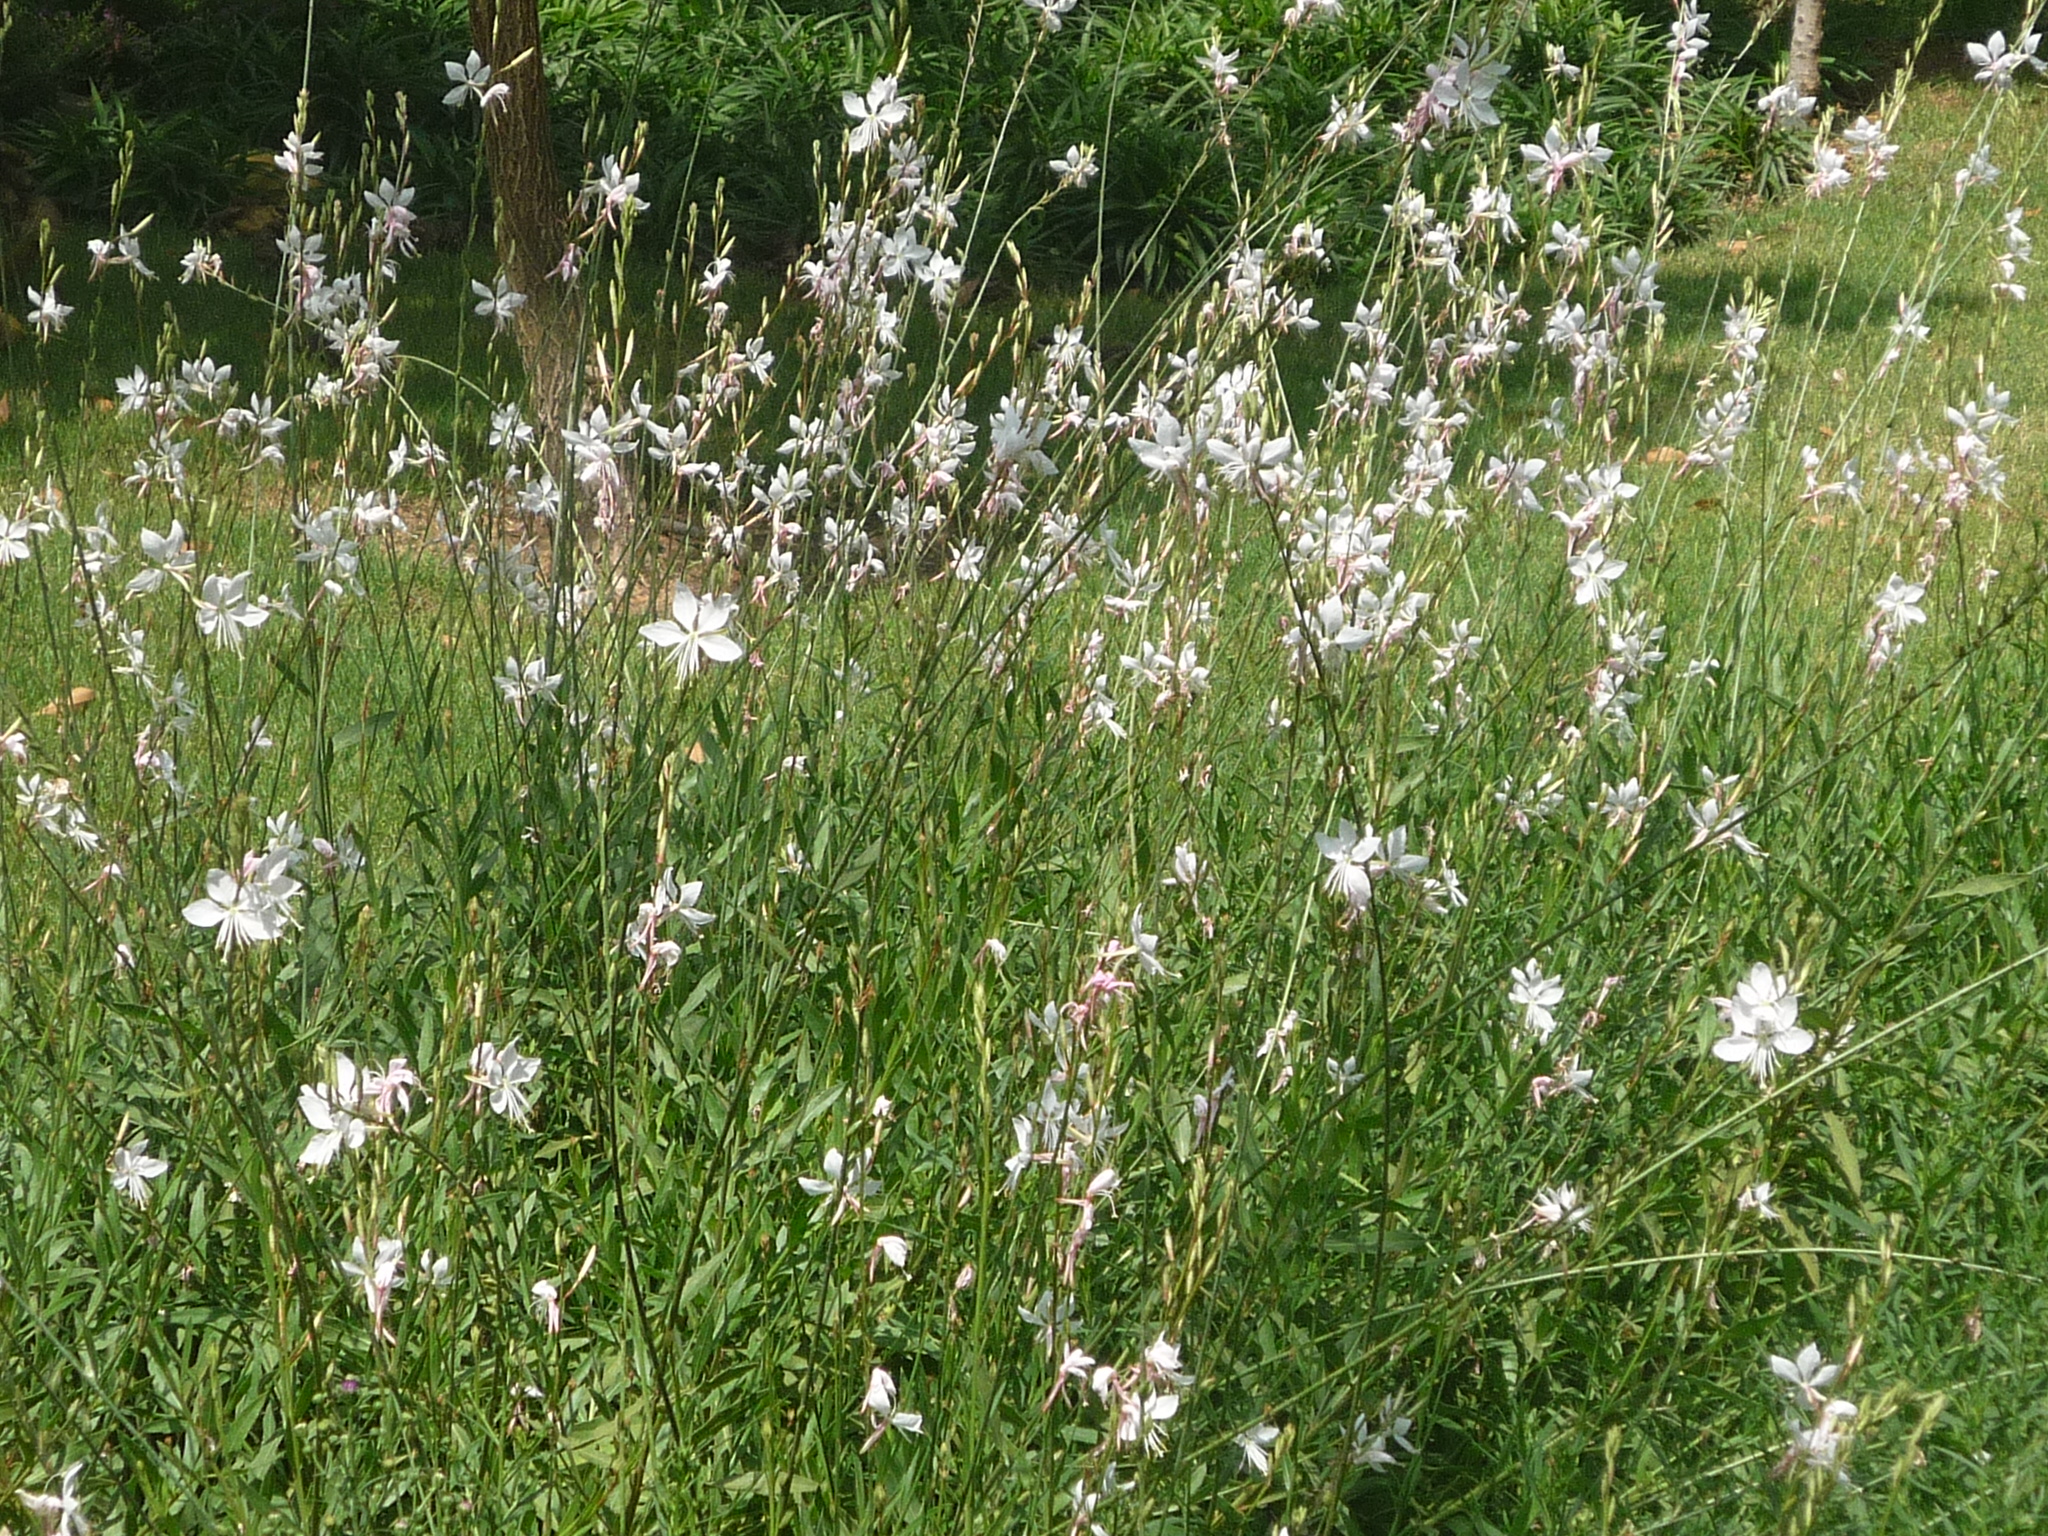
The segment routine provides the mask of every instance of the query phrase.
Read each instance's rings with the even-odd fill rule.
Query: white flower
[[[1276,1425],[1263,1423],[1236,1436],[1234,1441],[1242,1451],[1246,1468],[1263,1477],[1270,1474],[1272,1460],[1272,1448],[1282,1432]]]
[[[602,159],[597,177],[586,184],[580,195],[579,207],[595,202],[600,220],[617,228],[621,213],[644,211],[648,204],[636,195],[641,178],[638,172],[624,172],[616,156],[608,155]],[[565,277],[571,257],[566,252],[563,258]]]
[[[1919,605],[1925,596],[1926,589],[1923,584],[1906,582],[1896,572],[1889,577],[1885,588],[1876,596],[1875,603],[1880,623],[1885,627],[1896,632],[1926,622],[1927,615]]]
[[[906,1269],[911,1246],[910,1240],[900,1235],[886,1234],[877,1239],[872,1249],[871,1268],[877,1258],[899,1270]]]
[[[509,94],[509,85],[504,82],[493,83],[493,71],[476,50],[471,48],[464,61],[444,61],[444,73],[453,86],[443,95],[444,106],[458,109],[469,97],[474,97],[482,107],[489,108],[505,100]]]
[[[1794,1396],[1810,1409],[1821,1407],[1827,1400],[1825,1389],[1840,1377],[1841,1365],[1826,1362],[1816,1343],[1809,1342],[1791,1360],[1774,1354],[1769,1357],[1770,1367],[1774,1375],[1787,1384]]]
[[[219,647],[240,654],[246,632],[261,626],[270,615],[267,608],[247,599],[246,590],[252,573],[246,571],[231,577],[224,577],[217,574],[206,577],[195,603],[198,628]]]
[[[1157,951],[1159,935],[1145,931],[1143,926],[1142,907],[1133,911],[1130,926],[1131,942],[1128,951],[1136,960],[1142,973],[1148,976],[1172,979],[1172,974],[1158,957]]]
[[[1118,1402],[1117,1444],[1142,1444],[1147,1454],[1157,1456],[1165,1450],[1165,1425],[1176,1416],[1180,1405],[1179,1394],[1147,1391],[1141,1395],[1135,1393],[1121,1397]]]
[[[1172,873],[1161,880],[1164,887],[1176,887],[1191,892],[1208,877],[1208,868],[1190,843],[1179,843],[1173,851]]]
[[[910,118],[911,103],[899,97],[897,76],[877,76],[864,96],[851,91],[842,93],[842,106],[855,125],[849,138],[849,148],[855,154],[863,154],[887,140],[894,131]]]
[[[194,553],[187,542],[182,523],[174,518],[167,533],[160,535],[144,528],[139,535],[142,554],[149,567],[129,580],[126,591],[131,596],[155,592],[167,577],[188,589],[195,562]]]
[[[2018,37],[2010,48],[2002,31],[1994,31],[1984,44],[1972,43],[1965,45],[1969,60],[1976,68],[1974,79],[1998,93],[2010,89],[2017,71],[2023,67],[2031,67],[2038,73],[2046,67],[2037,52],[2042,38],[2038,32]]]
[[[1510,1002],[1522,1009],[1522,1026],[1540,1042],[1547,1042],[1557,1025],[1553,1010],[1563,1001],[1564,991],[1561,978],[1545,975],[1537,959],[1531,958],[1525,965],[1511,969]]]
[[[1595,1073],[1578,1065],[1578,1056],[1574,1054],[1563,1058],[1557,1064],[1554,1074],[1541,1074],[1532,1079],[1531,1088],[1533,1104],[1540,1111],[1548,1098],[1563,1093],[1568,1093],[1589,1103],[1596,1102],[1588,1090]]]
[[[1738,1196],[1737,1205],[1738,1210],[1755,1212],[1761,1219],[1782,1219],[1781,1213],[1770,1204],[1774,1196],[1774,1187],[1771,1181],[1761,1181],[1748,1187]]]
[[[507,658],[495,681],[504,699],[522,723],[526,720],[529,705],[536,700],[550,704],[556,703],[555,691],[562,680],[562,675],[547,673],[544,658],[534,657],[522,665],[514,658]]]
[[[1211,74],[1213,86],[1219,95],[1228,96],[1240,91],[1242,84],[1235,67],[1239,59],[1239,50],[1223,51],[1219,42],[1213,40],[1200,62]]]
[[[404,1241],[402,1237],[377,1238],[374,1256],[369,1253],[362,1237],[353,1239],[350,1256],[339,1263],[340,1272],[359,1283],[372,1318],[373,1333],[377,1338],[392,1342],[393,1338],[385,1320],[392,1292],[404,1285]]]
[[[1539,1226],[1564,1232],[1582,1231],[1590,1227],[1591,1213],[1572,1184],[1541,1188],[1531,1204],[1532,1220]]]
[[[1732,1032],[1714,1044],[1714,1055],[1725,1062],[1746,1066],[1759,1085],[1769,1084],[1779,1056],[1800,1056],[1812,1048],[1815,1036],[1798,1024],[1799,1000],[1789,978],[1779,975],[1768,965],[1759,961],[1736,987],[1734,997],[1713,999]]]
[[[191,248],[181,259],[180,283],[188,285],[195,282],[224,280],[224,268],[221,258],[205,238],[195,239]]]
[[[1596,605],[1606,594],[1613,582],[1619,579],[1628,569],[1627,563],[1613,559],[1605,550],[1602,541],[1596,539],[1577,555],[1572,556],[1568,563],[1569,572],[1574,583],[1574,603],[1579,606]]]
[[[129,1142],[116,1148],[110,1162],[110,1173],[115,1190],[133,1201],[137,1206],[147,1208],[151,1197],[151,1182],[164,1176],[170,1168],[166,1160],[148,1155],[149,1142],[147,1135],[137,1135]]]
[[[76,308],[59,303],[53,279],[41,292],[33,286],[26,288],[29,301],[28,320],[35,326],[41,339],[46,341],[63,328],[65,322]]]
[[[1352,912],[1362,911],[1372,903],[1371,865],[1381,854],[1381,839],[1370,825],[1361,830],[1348,820],[1340,819],[1335,835],[1317,834],[1318,849],[1331,866],[1325,877],[1325,890],[1343,900]]]
[[[652,647],[672,652],[680,680],[689,680],[705,662],[728,663],[739,660],[744,653],[739,643],[725,632],[737,602],[733,597],[699,596],[679,584],[672,599],[672,618],[642,625],[639,632],[644,641]]]
[[[1756,110],[1765,118],[1766,132],[1782,120],[1805,121],[1810,118],[1816,103],[1816,97],[1801,94],[1792,82],[1786,81],[1760,96],[1755,103]]]
[[[61,1490],[57,1493],[32,1493],[25,1489],[17,1490],[17,1496],[28,1512],[42,1522],[45,1536],[90,1536],[91,1526],[83,1513],[82,1502],[77,1494],[77,1483],[84,1464],[81,1460],[68,1465],[61,1475]]]
[[[1857,1417],[1859,1410],[1854,1403],[1841,1399],[1830,1399],[1818,1407],[1814,1424],[1794,1430],[1788,1453],[1791,1459],[1835,1474],[1841,1483],[1847,1484],[1848,1480],[1844,1465],[1849,1447],[1848,1425]]]
[[[297,1097],[300,1111],[315,1133],[298,1158],[299,1165],[316,1168],[327,1166],[341,1151],[359,1149],[369,1137],[370,1125],[361,1115],[362,1087],[356,1065],[348,1055],[336,1053],[328,1082],[302,1086]]]
[[[1064,17],[1075,8],[1078,0],[1022,0],[1026,9],[1038,14],[1041,24],[1046,31],[1058,31],[1062,28]]]
[[[1589,166],[1600,167],[1612,158],[1613,150],[1600,144],[1601,124],[1593,123],[1577,131],[1570,139],[1566,138],[1560,125],[1554,120],[1547,129],[1541,144],[1520,145],[1521,156],[1528,166],[1527,181],[1548,194],[1555,194],[1571,176]]]
[[[273,164],[295,184],[309,182],[318,178],[322,174],[324,153],[318,146],[318,133],[310,139],[303,139],[295,129],[286,134],[283,152],[273,157]]]
[[[185,906],[182,916],[195,926],[219,929],[217,944],[224,959],[239,945],[276,941],[288,927],[297,926],[291,903],[303,886],[287,873],[291,856],[289,849],[262,854],[248,853],[238,873],[221,869],[209,870],[205,884],[206,895]]]
[[[1143,1352],[1142,1367],[1146,1375],[1165,1385],[1185,1387],[1193,1384],[1194,1376],[1184,1369],[1179,1345],[1160,1334]]]
[[[835,1224],[848,1214],[865,1210],[865,1201],[881,1194],[881,1183],[867,1176],[873,1150],[866,1148],[850,1159],[838,1147],[831,1147],[821,1160],[825,1178],[799,1177],[799,1186],[807,1194],[820,1200],[819,1213],[831,1210],[830,1221]]]
[[[492,286],[472,279],[471,290],[480,299],[473,307],[473,311],[479,318],[488,318],[493,322],[494,334],[501,334],[516,314],[527,302],[526,295],[513,290],[506,273],[501,272],[496,275]]]
[[[921,1414],[899,1411],[896,1406],[897,1388],[893,1376],[884,1368],[878,1365],[872,1368],[862,1407],[871,1424],[871,1434],[862,1449],[870,1448],[890,1427],[906,1434],[923,1434],[923,1418]]]
[[[1408,1438],[1414,1426],[1412,1418],[1405,1413],[1400,1399],[1391,1395],[1382,1399],[1375,1428],[1375,1416],[1363,1413],[1357,1415],[1352,1426],[1349,1458],[1352,1464],[1364,1466],[1375,1472],[1384,1472],[1399,1462],[1391,1448],[1392,1445],[1413,1456],[1416,1448]]]
[[[1075,144],[1070,145],[1064,156],[1049,161],[1049,168],[1059,179],[1060,187],[1086,188],[1094,179],[1098,171],[1096,146]]]
[[[1813,168],[1806,182],[1806,190],[1809,196],[1819,198],[1849,184],[1852,179],[1845,153],[1825,144],[1816,145],[1813,155]]]
[[[538,1078],[542,1065],[539,1059],[520,1055],[515,1037],[500,1049],[487,1041],[478,1045],[472,1051],[469,1080],[487,1098],[490,1109],[523,1128],[529,1123],[533,1093],[529,1086]]]
[[[1372,131],[1370,118],[1374,109],[1363,102],[1346,100],[1334,95],[1330,99],[1329,116],[1325,126],[1318,136],[1318,143],[1331,149],[1358,148],[1370,142]]]
[[[661,936],[659,929],[670,917],[678,918],[693,935],[714,923],[716,914],[698,907],[704,881],[692,881],[678,887],[673,869],[663,870],[648,901],[641,903],[635,918],[629,925],[623,944],[627,952],[646,963],[640,986],[652,990],[658,971],[672,969],[681,958],[682,946],[678,940]]]
[[[1639,777],[1631,776],[1619,785],[1603,784],[1600,800],[1591,804],[1589,809],[1603,816],[1609,828],[1617,828],[1642,816],[1652,803],[1652,797],[1644,795]]]
[[[561,1290],[553,1281],[542,1279],[534,1282],[530,1289],[530,1295],[540,1315],[549,1334],[559,1334],[562,1326]]]
[[[1135,435],[1131,440],[1132,451],[1155,479],[1182,475],[1189,467],[1197,444],[1186,435],[1181,422],[1161,407],[1153,413],[1151,424],[1153,435],[1151,441]]]

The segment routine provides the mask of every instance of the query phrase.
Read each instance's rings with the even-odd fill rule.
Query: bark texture
[[[567,205],[554,153],[542,56],[538,0],[468,0],[473,46],[511,94],[484,112],[483,139],[494,210],[496,252],[511,285],[527,299],[511,322],[528,382],[531,409],[541,427],[551,460],[576,394],[579,358],[580,302],[578,287],[554,275],[571,235]]]
[[[1821,86],[1820,64],[1825,0],[1794,0],[1790,49],[1790,80],[1801,94],[1819,98]]]

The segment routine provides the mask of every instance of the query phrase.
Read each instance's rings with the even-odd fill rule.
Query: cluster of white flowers
[[[1630,347],[1662,326],[1658,245],[1615,247],[1568,195],[1614,160],[1601,128],[1561,105],[1542,137],[1478,168],[1453,203],[1404,179],[1385,210],[1400,272],[1429,296],[1420,337],[1378,297],[1359,298],[1315,420],[1296,422],[1271,349],[1320,328],[1306,283],[1333,263],[1332,234],[1310,217],[1242,229],[1190,331],[1118,380],[1082,318],[1036,330],[1020,304],[994,409],[973,405],[996,344],[902,410],[907,328],[969,301],[956,165],[923,145],[920,101],[888,74],[843,95],[847,183],[877,189],[866,204],[835,200],[792,279],[807,307],[780,380],[766,325],[748,335],[729,305],[735,262],[723,245],[685,278],[704,343],[661,385],[606,357],[593,397],[547,439],[509,402],[490,410],[491,479],[455,485],[457,457],[415,425],[379,436],[325,494],[289,501],[292,578],[263,593],[255,569],[219,570],[193,445],[210,431],[247,474],[287,463],[294,414],[362,404],[394,382],[399,356],[380,289],[416,251],[413,187],[380,177],[362,227],[303,215],[323,168],[318,142],[293,133],[275,162],[294,184],[292,219],[279,241],[289,325],[319,339],[332,361],[293,396],[252,395],[206,354],[117,380],[120,412],[148,434],[125,485],[180,511],[127,549],[105,521],[68,519],[50,490],[0,516],[0,570],[37,561],[60,529],[83,623],[97,623],[151,707],[132,761],[167,816],[189,793],[174,748],[200,713],[183,676],[154,672],[166,653],[244,665],[286,630],[331,625],[364,590],[364,545],[423,515],[422,485],[462,511],[554,520],[587,495],[602,533],[623,535],[641,491],[671,495],[711,572],[677,584],[637,639],[694,699],[754,670],[780,627],[816,634],[815,586],[903,603],[924,582],[960,603],[940,640],[963,633],[992,688],[1019,688],[1021,645],[1044,607],[1095,575],[1047,716],[1101,753],[1220,705],[1237,655],[1216,629],[1245,522],[1278,530],[1286,594],[1262,641],[1315,703],[1428,664],[1420,730],[1455,733],[1489,651],[1438,556],[1496,514],[1541,532],[1551,602],[1570,622],[1585,694],[1485,814],[1540,847],[1547,823],[1630,850],[1674,778],[1654,763],[1667,628],[1633,605],[1635,461],[1609,430]],[[1225,887],[1193,836],[1110,909],[1070,994],[1033,1015],[1015,1071],[1004,1193],[1044,1192],[1046,1279],[1022,1314],[1051,1362],[1047,1411],[1076,1383],[1106,1416],[1073,1500],[1078,1528],[1121,1489],[1112,1456],[1161,1455],[1195,1379],[1165,1334],[1121,1366],[1085,1353],[1075,1294],[1128,1189],[1128,1000],[1193,970],[1221,927]],[[633,586],[544,533],[498,546],[439,510],[432,525],[482,591],[512,594],[523,631],[490,681],[517,722],[560,721],[602,743],[621,739],[617,708],[577,699],[555,645]],[[1460,823],[1402,806],[1415,831],[1335,815],[1374,801],[1348,766],[1323,790],[1318,879],[1343,946],[1363,949],[1387,905],[1446,917],[1469,903],[1454,867]],[[1507,1004],[1534,1108],[1591,1104],[1595,1031],[1619,976],[1567,984],[1569,946],[1549,938],[1507,973]],[[230,959],[298,928],[310,847],[333,876],[363,863],[347,832],[308,842],[288,810],[236,867],[210,869],[182,916]],[[2009,396],[1991,386],[1950,411],[1948,449],[1893,448],[1882,476],[1902,504],[1938,509],[1937,538],[1968,504],[2001,496]],[[310,1135],[296,1161],[315,1171],[405,1127],[422,1080],[403,1055],[367,1068],[338,1051],[296,1101]],[[1762,403],[1773,308],[1758,297],[1730,305],[1683,467],[1730,474]],[[1728,1031],[1710,1050],[1769,1090],[1782,1063],[1814,1049],[1794,978],[1759,962],[1714,1003]],[[1395,135],[1408,156],[1448,133],[1496,129],[1508,65],[1487,41],[1454,37]],[[602,928],[651,998],[716,918],[667,863],[666,830],[652,890]],[[882,1217],[888,1100],[795,1180],[820,1231]],[[1341,1115],[1373,1058],[1308,1038],[1283,997],[1244,1070],[1263,1109],[1303,1074]],[[394,1296],[415,1278],[446,1283],[449,1261],[363,1222],[338,1270],[364,1298],[373,1337],[391,1343]],[[29,737],[8,733],[20,819],[63,857],[100,854],[103,840],[69,776],[29,770]],[[1467,432],[1489,383],[1524,351],[1572,391],[1478,466]],[[463,1103],[530,1128],[543,1060],[483,1036],[480,987]],[[1855,1408],[1821,1393],[1838,1371],[1809,1349],[1772,1367],[1803,1394],[1796,1458],[1839,1473]],[[563,281],[646,207],[632,156],[603,155],[577,202],[587,223],[548,282]],[[1686,801],[1687,851],[1764,855],[1747,834],[1746,778],[1708,770]],[[1810,193],[1882,184],[1897,153],[1888,121],[1862,117],[1814,153]],[[1926,617],[1934,549],[1878,593],[1866,638],[1874,673]],[[1237,1072],[1219,1043],[1202,1077],[1174,1088],[1175,1136],[1199,1153],[1227,1122]],[[1504,1218],[1554,1251],[1591,1234],[1598,1191],[1558,1180]],[[1392,1396],[1351,1422],[1344,1457],[1377,1472],[1416,1450],[1410,1407]],[[862,1449],[925,1429],[887,1366],[867,1362]],[[123,1123],[106,1168],[118,1195],[145,1208],[171,1166]],[[1176,516],[1124,533],[1094,518],[1106,465],[1139,484]],[[476,53],[446,65],[449,108],[499,111],[511,88]],[[503,272],[471,284],[474,315],[501,334],[541,307]],[[1998,296],[2022,301],[2032,242],[2014,205],[1999,224]],[[1708,15],[1682,0],[1669,39],[1673,90],[1690,79],[1708,44]],[[2034,34],[2009,47],[1998,34],[1970,56],[1993,91],[2040,64]],[[1806,502],[1865,496],[1857,464],[1807,449]],[[1339,95],[1316,139],[1329,152],[1372,143],[1374,105]],[[126,225],[91,246],[93,269],[152,279],[142,235]],[[1233,1440],[1248,1472],[1270,1477],[1293,1433],[1264,1416]],[[888,1231],[857,1242],[871,1284],[902,1284],[912,1239]],[[1047,166],[1061,189],[1087,188],[1103,167],[1095,145],[1077,142]],[[1755,103],[1769,132],[1811,119],[1814,101],[1783,84]],[[46,342],[66,326],[54,269],[29,291],[29,321]],[[1924,296],[1900,300],[1887,369],[1926,335]],[[582,1275],[535,1281],[528,1295],[551,1334]],[[1201,61],[1221,99],[1246,88],[1219,41]],[[221,261],[202,241],[183,259],[184,282],[221,280]],[[142,629],[161,609],[204,645],[183,651]],[[1076,0],[1022,0],[1045,34],[1059,31]],[[271,744],[259,718],[233,727],[245,761]],[[1341,14],[1337,0],[1301,0],[1287,27]],[[1956,184],[1982,186],[1999,174],[1980,146]],[[1548,79],[1561,85],[1592,71],[1553,47]],[[810,861],[794,838],[777,866],[801,887]],[[1738,1208],[1772,1218],[1773,1185],[1756,1182]],[[75,1513],[75,1466],[42,1505]],[[851,661],[837,675],[852,708],[869,680]],[[1585,457],[1541,441],[1569,437],[1587,422]],[[1211,767],[1191,761],[1180,782],[1198,794]],[[982,948],[993,978],[1009,951],[993,937]],[[1340,467],[1339,439],[1371,445]],[[1293,728],[1276,696],[1269,729]],[[1712,686],[1712,657],[1686,672]],[[87,891],[121,878],[109,861]]]
[[[405,1057],[393,1057],[384,1068],[360,1069],[349,1055],[336,1052],[325,1080],[301,1086],[298,1098],[300,1112],[314,1133],[297,1159],[301,1166],[318,1170],[331,1164],[340,1153],[361,1148],[373,1132],[397,1128],[400,1117],[410,1111],[412,1092],[422,1084]]]

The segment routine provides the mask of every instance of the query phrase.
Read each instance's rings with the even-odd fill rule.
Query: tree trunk
[[[495,244],[500,264],[513,288],[527,297],[511,321],[528,382],[530,408],[540,428],[548,459],[557,467],[561,431],[574,404],[579,371],[580,289],[556,274],[571,236],[567,205],[552,142],[537,0],[468,0],[473,46],[492,70],[493,83],[506,83],[510,95],[484,109],[483,139],[494,208]]]
[[[1819,97],[1821,88],[1820,61],[1825,0],[1794,0],[1790,48],[1790,80],[1801,95]]]

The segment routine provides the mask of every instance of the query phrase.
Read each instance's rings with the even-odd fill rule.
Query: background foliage
[[[1149,282],[1186,275],[1226,242],[1233,226],[1230,168],[1214,151],[1217,110],[1200,58],[1212,43],[1238,50],[1250,92],[1230,124],[1242,166],[1314,137],[1333,93],[1364,94],[1398,122],[1455,31],[1486,40],[1516,67],[1498,102],[1506,133],[1537,139],[1557,108],[1542,45],[1560,43],[1575,62],[1601,61],[1592,119],[1633,124],[1662,89],[1664,12],[1614,0],[1549,0],[1441,11],[1390,0],[1353,0],[1343,21],[1266,68],[1259,38],[1272,37],[1280,0],[1139,0],[1084,5],[1043,41],[1022,6],[912,0],[557,0],[544,6],[560,159],[569,171],[646,121],[645,186],[658,227],[673,228],[691,203],[708,208],[720,192],[742,256],[781,263],[818,226],[817,145],[836,141],[840,94],[913,55],[908,87],[926,96],[927,119],[955,125],[963,162],[991,167],[976,195],[987,231],[1007,230],[1043,187],[1045,162],[1076,141],[1103,147],[1106,173],[1099,200],[1070,203],[1016,231],[1021,253],[1042,271],[1089,266],[1099,246],[1110,268]],[[429,238],[460,243],[485,195],[461,120],[439,105],[444,82],[419,62],[461,56],[468,44],[465,5],[366,0],[316,7],[308,77],[304,7],[289,0],[61,0],[16,10],[1,60],[0,128],[18,227],[38,194],[39,210],[97,223],[129,155],[125,211],[267,235],[281,199],[264,150],[282,138],[303,76],[331,163],[350,164],[363,141],[366,101],[391,131],[398,94],[410,96],[413,157]],[[1702,99],[1712,123],[1672,189],[1674,217],[1691,228],[1716,198],[1747,184],[1758,170],[1757,147],[1741,123],[1745,77]],[[1379,149],[1319,186],[1301,213],[1327,225],[1340,249],[1371,249],[1369,228],[1394,181],[1392,144],[1383,133]],[[1609,216],[1640,228],[1647,220],[1644,134],[1619,131]],[[1731,15],[1707,70],[1767,67],[1773,48]],[[1462,157],[1447,157],[1444,192],[1457,192]]]

